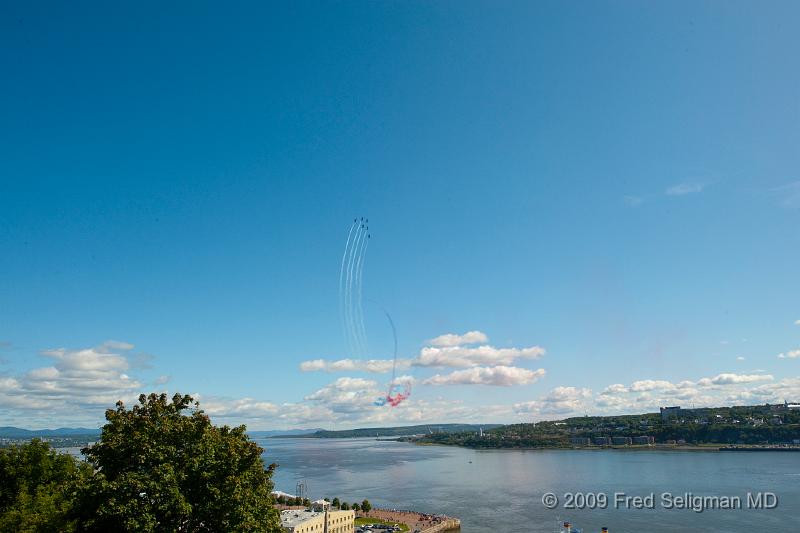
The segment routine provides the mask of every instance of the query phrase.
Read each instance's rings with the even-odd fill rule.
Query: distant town
[[[678,406],[661,407],[660,412],[634,415],[573,417],[562,420],[507,425],[470,432],[440,432],[432,431],[403,438],[407,441],[422,444],[445,444],[481,448],[505,448],[646,447],[712,447],[724,445],[795,448],[800,450],[800,404],[785,402],[781,404],[688,409]]]

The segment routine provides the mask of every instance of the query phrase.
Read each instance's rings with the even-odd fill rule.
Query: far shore
[[[731,446],[726,444],[681,445],[659,444],[647,446],[643,445],[616,446],[612,445],[608,446],[587,446],[583,447],[579,446],[565,447],[552,446],[532,447],[472,447],[441,443],[404,441],[421,446],[430,446],[457,447],[477,451],[582,451],[617,451],[640,452],[656,451],[701,452],[719,452],[720,447]]]

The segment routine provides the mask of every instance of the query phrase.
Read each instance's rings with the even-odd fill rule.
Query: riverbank
[[[403,442],[414,444],[418,446],[430,446],[455,447],[478,451],[597,451],[639,451],[643,452],[652,451],[684,451],[707,452],[719,452],[722,447],[729,446],[724,444],[702,444],[698,445],[684,444],[623,445],[590,446],[541,446],[497,447],[473,446],[461,444],[410,440],[397,440]]]
[[[456,531],[460,529],[460,519],[440,514],[429,514],[406,510],[374,508],[367,514],[359,511],[354,514],[359,521],[374,519],[376,523],[404,524],[409,532],[430,533],[437,533],[451,531]],[[280,510],[305,510],[306,506],[278,504],[274,506]]]
[[[436,533],[448,531],[460,530],[460,519],[438,514],[426,514],[408,510],[386,509],[372,509],[368,515],[361,513],[357,513],[357,517],[377,518],[391,522],[400,523],[404,524],[409,527],[411,532],[418,531],[421,533]]]

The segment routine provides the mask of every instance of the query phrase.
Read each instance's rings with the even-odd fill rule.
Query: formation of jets
[[[364,229],[369,230],[368,223],[368,218],[366,219],[363,217],[360,218],[361,225],[360,227]],[[359,218],[354,218],[354,223],[358,223],[359,222]],[[367,238],[368,236],[368,240],[371,236],[368,232]]]

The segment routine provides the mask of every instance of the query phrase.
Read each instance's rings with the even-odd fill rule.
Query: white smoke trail
[[[363,227],[363,223],[359,223],[348,263],[348,269],[345,296],[346,301],[345,310],[345,314],[347,325],[347,330],[351,345],[354,349],[358,349],[357,338],[354,321],[353,296],[354,271],[357,256],[360,250],[361,240],[364,234]],[[351,348],[351,355],[356,356],[359,354],[353,352]]]
[[[352,347],[350,344],[350,340],[347,334],[345,312],[345,264],[347,256],[350,251],[351,239],[354,230],[358,225],[357,218],[351,225],[342,258],[340,270],[339,289],[339,312],[342,331],[345,337],[345,340],[348,346],[348,350],[352,353]]]
[[[368,356],[369,352],[363,313],[362,299],[363,279],[363,269],[366,257],[366,254],[370,239],[369,238],[368,228],[366,228],[367,238],[362,240],[363,244],[358,259],[356,271],[356,325],[358,337],[359,348],[362,352],[362,356]]]

